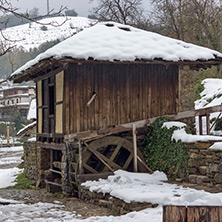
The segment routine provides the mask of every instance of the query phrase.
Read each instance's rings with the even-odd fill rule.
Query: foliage
[[[222,118],[219,118],[216,122],[214,130],[217,131],[222,130]]]
[[[69,10],[66,10],[65,13],[66,16],[76,16],[74,17],[78,16],[78,13],[73,9]]]
[[[21,113],[19,112],[17,112],[14,120],[15,128],[17,132],[24,127],[23,122],[21,117]]]
[[[43,25],[42,27],[41,25],[41,30],[43,31],[47,31],[48,30],[47,26]]]
[[[15,181],[17,183],[13,186],[7,187],[7,189],[24,189],[24,190],[32,188],[33,184],[34,184],[32,180],[31,180],[26,177],[25,177],[24,173],[19,173],[21,174],[18,174]]]
[[[200,82],[196,84],[194,89],[195,91],[195,100],[197,100],[201,99],[200,93],[203,92],[204,88],[203,84],[201,84]]]
[[[172,135],[176,127],[173,127],[169,129],[165,128],[167,127],[162,128],[163,123],[170,120],[165,117],[159,117],[154,123],[150,125],[146,138],[146,146],[144,150],[144,154],[145,160],[148,166],[153,170],[157,170],[162,171],[166,173],[170,179],[174,179],[179,174],[179,170],[182,168],[186,170],[187,166],[188,155],[184,148],[183,143],[180,141],[176,142],[171,140]]]

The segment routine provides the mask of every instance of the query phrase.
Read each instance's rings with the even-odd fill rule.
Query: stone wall
[[[194,102],[195,98],[194,95],[195,79],[195,75],[196,71],[192,70],[189,66],[180,66],[179,69],[179,97],[178,112],[186,111],[195,109],[194,108]]]
[[[154,208],[158,206],[158,204],[155,204],[143,202],[135,202],[127,203],[120,199],[114,197],[108,194],[99,193],[95,192],[90,192],[88,187],[81,186],[79,192],[79,197],[80,199],[97,205],[102,207],[106,207],[114,211],[118,214],[120,215],[133,211],[137,211],[142,210],[148,208]]]
[[[202,186],[209,187],[222,188],[222,150],[217,150],[207,149],[215,142],[198,142],[196,143],[187,143],[186,142],[185,147],[188,152],[189,156],[188,165],[188,174],[184,174],[184,172],[182,172],[181,177],[181,179],[193,184],[197,184]]]
[[[36,142],[26,141],[28,142],[24,142],[23,149],[24,147],[24,172],[26,177],[36,182],[38,177],[37,162],[37,149]]]
[[[48,149],[42,148],[37,146],[37,166],[38,176],[36,184],[37,187],[45,187],[45,171],[49,169],[50,167],[50,150]]]

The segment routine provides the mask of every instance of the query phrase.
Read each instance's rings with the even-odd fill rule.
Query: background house
[[[36,97],[35,96],[35,86],[33,85],[22,85],[24,86],[18,85],[6,85],[8,86],[3,86],[1,90],[2,94],[0,98],[0,120],[5,121],[12,121],[12,119],[18,111],[21,115],[21,119],[26,120],[31,100]]]

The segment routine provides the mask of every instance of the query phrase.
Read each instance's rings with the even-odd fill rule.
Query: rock
[[[215,182],[220,184],[221,182],[222,184],[222,174],[218,173],[216,173],[214,177]]]
[[[205,176],[200,175],[196,176],[196,183],[199,185],[201,185],[205,182],[209,182],[210,181],[208,177],[206,176]]]
[[[209,173],[213,173],[218,172],[218,165],[216,164],[210,164],[209,167]]]
[[[190,183],[196,184],[196,175],[189,175],[188,180],[189,180],[189,184]]]
[[[202,175],[206,175],[208,170],[208,167],[206,166],[200,166],[199,169],[200,174]]]

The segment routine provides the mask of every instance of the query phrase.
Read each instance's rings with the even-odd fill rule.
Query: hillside
[[[54,17],[52,18],[47,18],[37,21],[42,24],[30,23],[12,27],[3,30],[3,35],[8,39],[7,44],[15,46],[18,48],[21,47],[25,50],[29,51],[28,50],[39,47],[42,44],[48,41],[53,41],[57,39],[62,40],[74,34],[84,28],[91,26],[94,21],[87,18],[81,17],[66,17],[69,19],[63,24],[65,18],[63,17]],[[44,24],[48,24],[53,22],[56,26],[51,25],[46,25],[45,32],[43,29]],[[4,41],[3,36],[0,36],[0,40]],[[61,26],[57,26],[59,24],[62,24]]]

